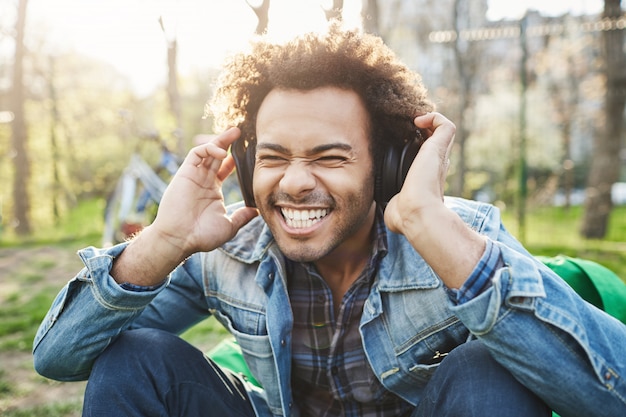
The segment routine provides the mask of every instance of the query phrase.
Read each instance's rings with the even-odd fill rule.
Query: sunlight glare
[[[29,23],[31,36],[45,38],[49,53],[62,54],[72,50],[109,63],[131,79],[131,83],[140,94],[148,94],[157,86],[167,82],[166,68],[167,44],[175,39],[177,43],[178,63],[181,76],[191,73],[219,67],[226,56],[246,48],[253,37],[257,22],[256,16],[244,0],[111,0],[104,2],[87,2],[80,0],[31,0],[29,7]],[[281,42],[298,34],[306,32],[323,30],[327,23],[323,7],[329,7],[333,3],[328,0],[271,0],[268,35],[271,39]],[[346,27],[360,27],[360,0],[345,0],[343,17]],[[165,33],[161,30],[158,18],[163,18]],[[250,4],[258,4],[261,0],[250,0]]]
[[[310,32],[319,32],[324,30],[327,26],[326,18],[324,9],[332,6],[332,1],[308,0],[301,0],[297,2],[289,0],[272,0],[271,2],[268,31],[267,36],[278,42],[283,42],[299,34]],[[360,1],[344,1],[344,10],[343,14],[344,22],[344,26],[351,27],[356,27],[357,16],[354,15],[356,9],[357,15],[360,11]],[[358,5],[358,10],[354,7]]]

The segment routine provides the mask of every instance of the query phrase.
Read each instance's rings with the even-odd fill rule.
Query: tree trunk
[[[15,230],[18,235],[26,235],[31,232],[30,215],[30,200],[28,190],[28,186],[30,175],[30,164],[27,149],[27,131],[24,112],[24,104],[25,98],[23,78],[23,61],[25,53],[24,39],[27,4],[27,0],[20,0],[18,6],[18,12],[17,16],[14,60],[11,101],[14,118],[11,125],[12,131],[12,145],[15,157],[13,158],[14,168],[13,191]]]
[[[461,24],[460,20],[462,15],[465,19],[469,19],[468,15],[461,11],[461,0],[455,0],[453,7],[453,21],[454,29],[457,34],[455,40],[452,44],[454,58],[459,78],[457,128],[455,139],[455,146],[453,159],[456,161],[455,166],[455,172],[450,185],[450,194],[462,197],[465,185],[466,163],[466,139],[469,134],[466,121],[466,111],[470,106],[471,85],[473,76],[470,66],[460,44],[461,40],[458,35],[461,31]]]
[[[167,91],[170,110],[175,120],[176,128],[174,134],[177,142],[176,145],[178,155],[185,155],[187,150],[184,141],[184,137],[182,133],[182,119],[181,100],[178,85],[177,56],[177,40],[175,39],[168,42],[167,47],[168,79]]]
[[[61,217],[61,205],[59,201],[61,197],[61,181],[59,172],[60,156],[60,152],[56,133],[59,120],[59,114],[57,104],[57,97],[55,83],[56,72],[55,69],[55,58],[49,57],[49,94],[51,107],[50,108],[50,145],[52,160],[52,176],[53,180],[51,189],[52,195],[51,199],[54,224],[57,225]]]
[[[379,6],[377,0],[363,0],[362,7],[361,18],[362,16],[362,24],[364,32],[382,36],[380,28],[380,19]]]
[[[458,196],[470,197],[466,192],[467,158],[466,149],[472,126],[470,115],[475,103],[476,92],[474,87],[479,71],[484,46],[479,42],[465,39],[461,36],[462,32],[483,23],[479,8],[470,0],[455,0],[453,4],[452,19],[453,29],[457,35],[451,45],[458,78],[457,91],[457,109],[455,113],[455,121],[457,129],[452,159],[454,171],[450,179],[450,194]],[[475,19],[481,19],[478,23]]]
[[[611,186],[619,180],[620,164],[620,152],[624,128],[623,119],[626,97],[626,56],[623,51],[624,39],[624,30],[620,29],[607,30],[602,33],[606,80],[606,89],[604,103],[605,122],[604,128],[595,138],[590,171],[586,192],[586,198],[584,208],[584,215],[581,233],[583,237],[600,239],[605,237],[612,208],[611,193]],[[617,20],[622,14],[620,0],[605,0],[603,18]]]
[[[253,10],[256,15],[258,20],[257,25],[255,32],[258,35],[262,35],[266,33],[268,28],[269,20],[269,16],[270,0],[263,0],[259,6],[254,6],[248,1],[246,1],[250,8]]]
[[[343,4],[343,0],[333,0],[333,3],[330,9],[324,9],[326,20],[330,22],[330,21],[335,20],[341,21],[342,19]]]
[[[163,17],[164,16],[160,16],[159,21],[165,39],[167,50],[167,62],[168,72],[167,93],[170,111],[174,119],[176,126],[174,133],[176,140],[176,147],[178,155],[184,155],[187,150],[183,140],[182,129],[181,100],[178,85],[177,56],[177,40],[175,35],[168,35]]]

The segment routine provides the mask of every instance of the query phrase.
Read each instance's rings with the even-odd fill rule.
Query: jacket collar
[[[387,254],[382,258],[376,280],[380,290],[390,292],[411,289],[422,289],[435,288],[441,285],[439,279],[430,267],[412,247],[403,235],[392,233],[383,225],[382,214],[377,217],[377,229],[386,242]],[[271,247],[275,245],[275,241],[268,227],[262,218],[258,216],[242,228],[233,239],[223,245],[220,250],[229,256],[248,264],[261,261],[266,258]],[[241,205],[237,204],[233,209]]]
[[[390,292],[411,289],[426,289],[438,287],[442,285],[440,280],[431,268],[413,248],[403,235],[392,233],[383,225],[377,229],[384,232],[387,245],[387,255],[382,259],[377,276],[377,284],[380,290]],[[260,261],[266,258],[271,247],[275,245],[274,239],[269,229],[262,218],[258,216],[241,229],[233,239],[223,245],[220,249],[229,256],[249,264]],[[452,197],[446,197],[445,203],[460,216],[469,227],[492,238],[496,238],[499,230],[499,216],[490,216],[493,206],[478,202]],[[231,211],[243,205],[243,202],[229,207]],[[379,220],[382,223],[382,216],[378,216]],[[456,255],[451,253],[451,258]]]

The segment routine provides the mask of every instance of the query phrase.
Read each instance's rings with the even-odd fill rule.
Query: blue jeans
[[[148,416],[152,417],[181,416],[251,416],[255,414],[243,385],[237,377],[219,367],[190,344],[169,333],[152,329],[125,331],[96,361],[87,385],[82,416]],[[470,342],[455,348],[443,361],[427,386],[424,397],[411,417],[471,417],[476,416],[521,417],[550,416],[551,412],[542,401],[514,379],[511,374],[494,361],[480,342]]]

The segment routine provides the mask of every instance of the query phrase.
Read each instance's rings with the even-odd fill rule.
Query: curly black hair
[[[427,97],[427,93],[420,76],[401,62],[390,48],[377,36],[362,33],[355,29],[350,30],[342,29],[339,23],[335,22],[325,32],[304,34],[286,43],[274,43],[263,37],[257,39],[251,43],[251,50],[234,55],[225,65],[212,101],[206,105],[215,118],[216,129],[220,131],[229,126],[238,126],[242,132],[242,139],[249,143],[255,141],[256,117],[260,106],[268,93],[275,88],[306,91],[321,87],[331,86],[354,91],[360,96],[369,114],[373,152],[388,145],[398,146],[419,136],[413,123],[414,117],[434,110],[434,105]]]

